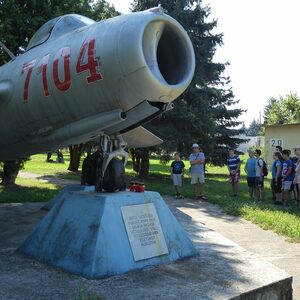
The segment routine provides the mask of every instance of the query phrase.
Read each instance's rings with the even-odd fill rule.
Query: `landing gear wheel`
[[[113,158],[110,162],[105,172],[103,180],[103,189],[108,192],[114,192],[118,190],[122,190],[126,189],[126,180],[125,169],[124,165],[122,161],[116,158]]]
[[[126,186],[125,166],[127,162],[128,158],[128,153],[123,149],[127,146],[121,135],[115,135],[111,137],[105,135],[101,135],[99,145],[99,155],[97,161],[96,169],[95,192],[102,192],[102,190],[109,192],[113,192],[127,189]],[[122,160],[121,160],[116,157],[122,157]]]
[[[103,162],[103,158],[98,158],[97,166],[96,171],[95,189],[96,192],[102,192],[103,188],[103,181],[104,179],[102,175],[101,177],[101,169]]]

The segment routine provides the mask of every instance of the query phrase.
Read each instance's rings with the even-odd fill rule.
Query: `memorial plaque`
[[[166,254],[168,254],[168,250],[157,213],[155,207],[153,203],[147,203],[149,204],[144,204],[127,206],[121,207],[122,214],[126,229],[133,254],[135,262],[137,261],[154,257]]]

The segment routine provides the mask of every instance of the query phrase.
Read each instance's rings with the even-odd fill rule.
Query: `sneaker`
[[[208,199],[203,196],[198,197],[202,200],[206,200]]]
[[[181,194],[176,197],[179,199],[183,199],[184,198]]]

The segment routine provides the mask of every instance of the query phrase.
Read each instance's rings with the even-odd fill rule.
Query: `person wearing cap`
[[[200,199],[205,200],[204,195],[204,189],[205,177],[204,175],[205,171],[204,166],[205,160],[205,156],[202,150],[198,144],[194,143],[192,146],[192,149],[193,153],[189,155],[189,159],[191,166],[190,170],[191,176],[191,184],[194,186],[195,194],[196,199]]]

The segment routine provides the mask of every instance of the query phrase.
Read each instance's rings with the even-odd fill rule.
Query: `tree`
[[[289,124],[296,123],[300,122],[300,99],[297,93],[291,93],[283,97],[281,96],[277,99],[273,97],[269,99],[267,106],[265,107],[264,114],[265,123],[269,125],[276,124]]]
[[[253,119],[248,128],[245,129],[245,132],[247,136],[257,136],[261,134],[261,125],[254,119]]]
[[[27,45],[30,39],[37,30],[46,22],[51,19],[61,15],[72,13],[80,14],[98,20],[118,15],[115,9],[104,0],[93,1],[91,0],[80,0],[76,1],[70,0],[10,0],[0,1],[0,40],[16,55],[20,54],[25,51]],[[10,161],[4,163],[5,171],[2,176],[2,182],[4,185],[9,177],[12,182],[16,178],[15,174],[18,174],[19,168],[25,160],[20,158],[20,160],[14,162]],[[69,168],[76,171],[76,166],[79,165],[80,158],[77,150],[80,146],[70,146],[71,150],[70,156],[75,161],[71,161]],[[0,51],[0,65],[9,61],[7,54]],[[7,172],[12,172],[10,177]]]
[[[210,8],[202,5],[202,1],[174,0],[172,1],[162,0],[158,2],[173,17],[180,22],[188,33],[192,41],[194,47],[196,58],[196,68],[194,77],[189,87],[185,92],[175,103],[175,108],[171,111],[164,114],[150,123],[147,127],[150,130],[159,132],[159,136],[163,138],[165,142],[162,146],[166,152],[175,151],[179,151],[186,155],[190,150],[190,147],[193,142],[197,142],[201,144],[207,154],[208,159],[215,164],[220,165],[224,163],[227,156],[227,147],[235,147],[244,140],[232,137],[242,132],[242,130],[236,128],[242,124],[237,119],[243,111],[237,108],[228,108],[235,106],[239,101],[235,100],[232,90],[228,86],[230,82],[229,78],[222,76],[227,64],[214,62],[213,59],[217,46],[222,46],[222,34],[213,34],[212,31],[217,25],[217,21],[207,22],[206,20],[210,13]],[[157,5],[157,0],[135,0],[131,8],[135,11],[147,9]]]

